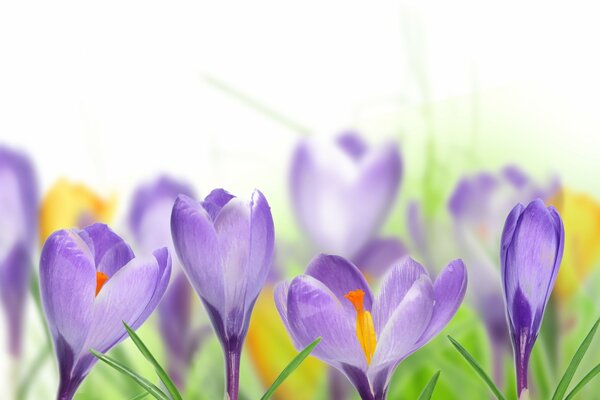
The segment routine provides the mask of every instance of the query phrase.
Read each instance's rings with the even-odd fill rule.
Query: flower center
[[[107,275],[102,272],[96,272],[96,296],[97,296],[104,285],[108,280],[109,279]]]
[[[364,292],[358,288],[357,290],[351,291],[343,296],[350,301],[354,307],[357,315],[356,320],[356,336],[364,352],[368,365],[370,365],[376,346],[376,336],[372,316],[369,311],[365,311],[363,306],[364,300]]]

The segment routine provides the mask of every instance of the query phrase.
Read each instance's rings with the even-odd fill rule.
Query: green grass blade
[[[139,337],[124,321],[123,324],[133,342],[140,351],[145,358],[152,364],[158,376],[163,383],[173,399],[174,400],[183,400],[176,386],[165,371]]]
[[[169,400],[168,396],[164,393],[156,386],[147,380],[131,370],[109,357],[92,349],[88,350],[95,356],[99,359],[118,371],[128,376],[136,382],[150,394],[154,397],[159,400]]]
[[[270,398],[276,390],[284,381],[304,360],[312,351],[317,345],[320,342],[321,338],[319,337],[300,352],[285,368],[261,398],[261,400],[266,400]]]
[[[453,338],[451,336],[447,336],[449,340],[463,357],[471,366],[480,377],[488,386],[492,392],[498,400],[505,400],[504,396],[494,383],[468,351]]]
[[[600,319],[598,319],[581,344],[572,359],[557,387],[551,400],[561,400],[563,399],[571,381],[579,365],[590,345],[600,323]]]
[[[565,400],[571,400],[575,395],[578,392],[588,383],[599,373],[600,373],[600,364],[598,364],[589,372],[585,376],[566,397]]]
[[[440,373],[439,369],[432,377],[420,395],[418,399],[419,400],[430,400],[431,398],[439,377]]]

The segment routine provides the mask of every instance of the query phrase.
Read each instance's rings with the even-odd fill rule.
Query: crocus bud
[[[536,199],[526,207],[520,204],[516,205],[507,217],[501,240],[501,271],[509,325],[515,358],[517,379],[517,389],[519,396],[527,391],[527,371],[530,354],[540,329],[545,308],[555,283],[563,253],[564,239],[564,229],[560,214],[552,207],[546,207],[542,200]]]

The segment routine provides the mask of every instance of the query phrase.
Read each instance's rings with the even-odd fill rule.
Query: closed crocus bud
[[[501,240],[501,271],[510,333],[512,339],[516,365],[517,389],[519,397],[528,392],[527,375],[529,358],[541,326],[545,308],[555,283],[562,257],[564,244],[564,231],[561,217],[553,207],[546,207],[542,200],[536,199],[526,207],[520,204],[516,205],[507,217]]]
[[[226,392],[230,399],[237,400],[239,385],[239,365],[242,346],[247,332],[253,306],[265,282],[272,263],[274,240],[274,227],[269,205],[261,192],[255,190],[249,201],[237,198],[221,189],[215,189],[201,202],[197,202],[184,195],[180,195],[174,204],[171,220],[172,235],[176,251],[187,276],[203,303],[211,320],[214,329],[222,345],[225,357],[227,387]]]
[[[9,344],[9,351],[13,357],[18,358],[21,352],[21,345],[23,318],[25,303],[31,267],[31,259],[35,246],[36,239],[38,195],[36,177],[32,166],[28,158],[24,155],[0,146],[0,300],[4,309],[7,320]]]
[[[356,133],[348,133],[340,136],[335,142],[322,142],[314,140],[305,140],[299,143],[292,157],[290,187],[294,211],[301,227],[317,249],[322,252],[339,255],[352,259],[369,243],[385,221],[396,196],[400,184],[402,172],[402,162],[398,147],[395,143],[391,142],[370,149]]]
[[[167,351],[168,371],[170,376],[179,388],[183,389],[185,385],[185,378],[196,350],[206,332],[209,327],[195,329],[192,319],[192,312],[194,297],[193,291],[176,258],[173,261],[173,279],[158,308],[160,332]],[[157,247],[167,247],[170,253],[174,254],[170,225],[171,213],[175,200],[180,193],[194,197],[194,193],[190,186],[166,176],[163,176],[139,187],[133,195],[128,222],[139,252],[150,255]]]
[[[115,198],[105,199],[101,197],[85,185],[80,183],[74,183],[64,179],[60,179],[51,187],[43,198],[40,210],[40,240],[43,244],[50,234],[60,229],[82,228],[96,222],[109,223],[113,215],[116,202]]]
[[[49,329],[54,341],[60,376],[58,400],[72,399],[77,389],[97,360],[88,350],[92,349],[104,353],[127,337],[123,322],[136,329],[148,318],[161,299],[168,285],[171,269],[171,258],[166,248],[159,249],[149,256],[135,257],[129,246],[104,224],[94,224],[83,229],[59,230],[50,236],[43,247],[40,263],[40,285],[42,301]]]

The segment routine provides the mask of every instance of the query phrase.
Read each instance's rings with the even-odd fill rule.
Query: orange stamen
[[[348,292],[344,297],[350,301],[354,307],[357,313],[356,324],[356,336],[364,352],[368,364],[370,364],[372,358],[375,352],[376,342],[376,336],[372,316],[370,312],[364,310],[364,291],[358,289],[353,291]]]
[[[108,280],[109,279],[107,275],[102,272],[96,272],[96,296],[97,296],[104,285]]]

